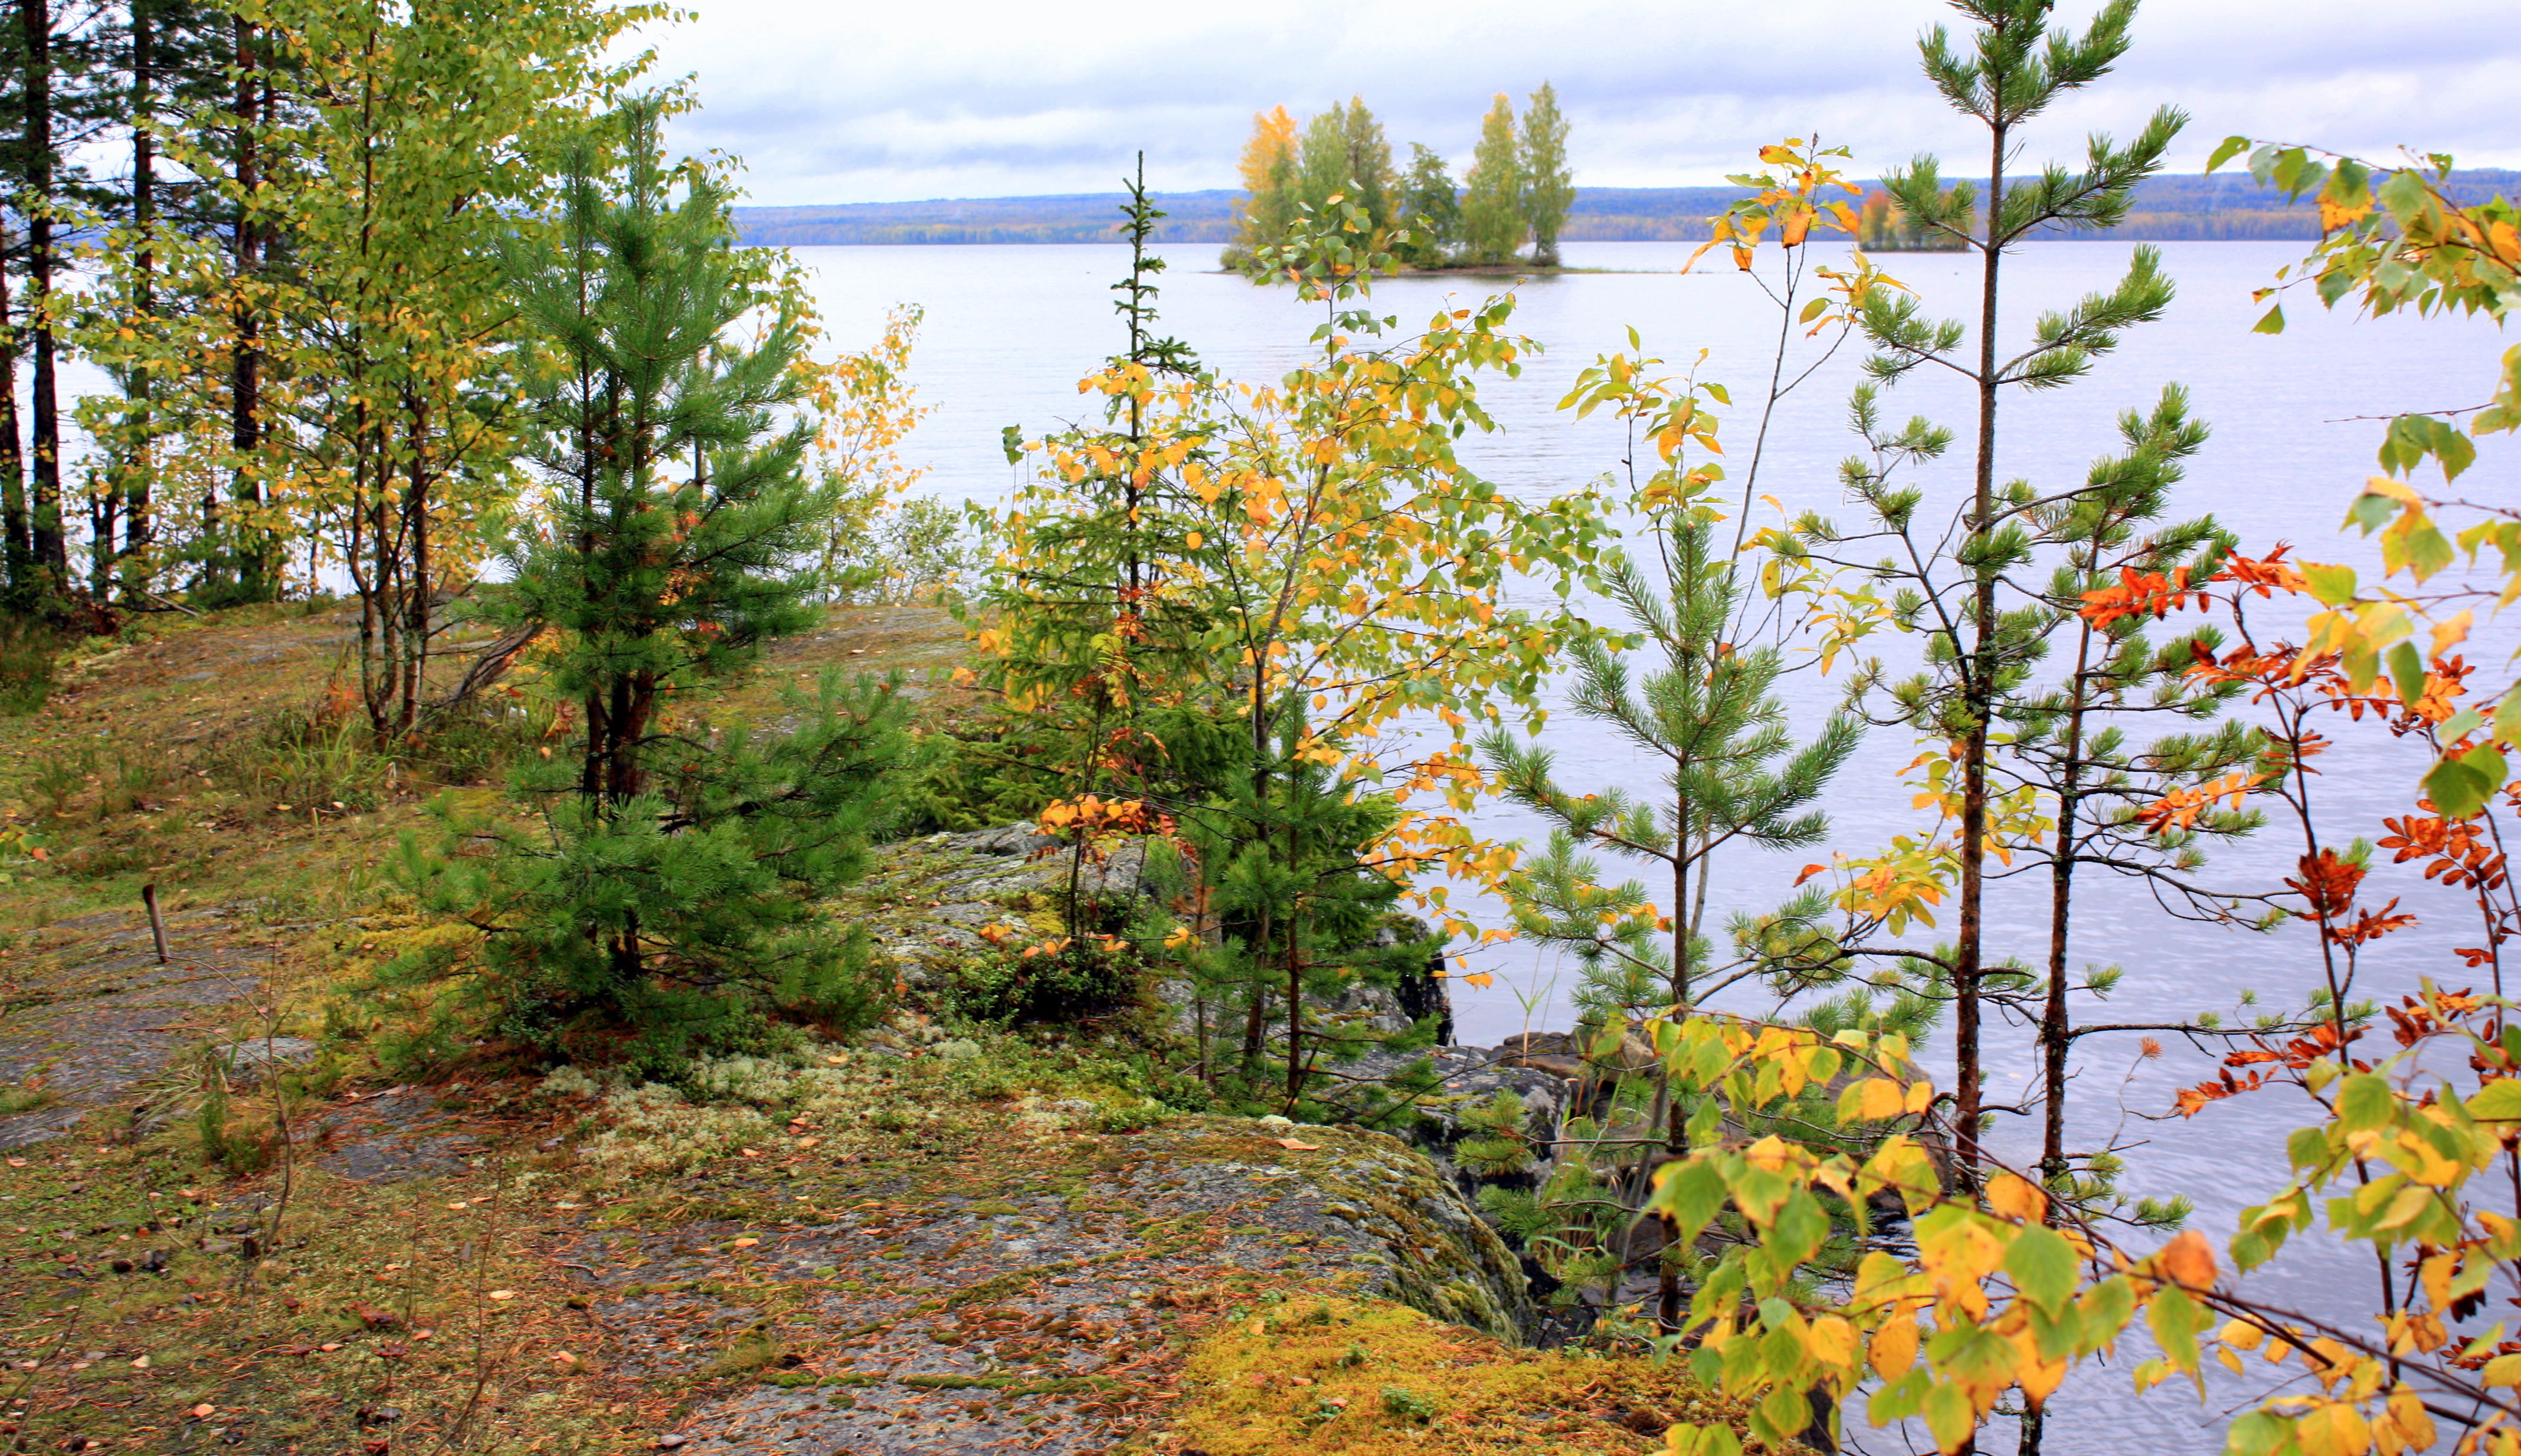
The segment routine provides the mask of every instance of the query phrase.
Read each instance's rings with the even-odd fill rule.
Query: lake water
[[[2353,320],[2301,305],[2283,336],[2254,335],[2251,291],[2299,254],[2298,244],[2164,244],[2180,296],[2168,320],[2132,333],[2088,380],[2063,391],[2006,398],[2000,470],[2049,490],[2079,482],[2089,460],[2114,448],[2117,412],[2152,404],[2163,383],[2183,383],[2216,433],[2179,492],[2177,514],[2215,513],[2255,553],[2281,539],[2315,559],[2373,564],[2373,550],[2334,527],[2370,466],[2381,415],[2481,401],[2506,337],[2473,320]],[[1121,344],[1108,288],[1127,266],[1118,246],[802,249],[839,340],[872,339],[889,304],[914,302],[928,310],[912,378],[938,413],[911,439],[908,455],[932,471],[921,488],[954,500],[1001,501],[1015,482],[999,447],[1001,427],[1019,423],[1030,435],[1085,412],[1074,383]],[[1688,244],[1571,244],[1571,265],[1631,271],[1567,275],[1521,284],[1514,327],[1545,346],[1519,379],[1482,387],[1502,431],[1469,447],[1479,469],[1533,497],[1579,486],[1618,462],[1619,431],[1603,416],[1581,424],[1553,410],[1578,369],[1638,328],[1650,351],[1682,363],[1708,349],[1701,376],[1727,382],[1746,404],[1765,371],[1777,325],[1765,297],[1730,269],[1677,274]],[[2212,1058],[2175,1040],[2159,1062],[2139,1063],[2132,1038],[2089,1037],[2077,1088],[2077,1134],[2089,1147],[2115,1134],[2129,1144],[2130,1193],[2194,1198],[2197,1226],[2221,1241],[2238,1209],[2279,1185],[2282,1132],[2305,1119],[2283,1092],[2227,1103],[2189,1122],[2154,1122],[2176,1087],[2210,1074]],[[2258,936],[2173,920],[2132,887],[2099,885],[2078,914],[2075,960],[2125,968],[2110,1020],[2164,1020],[2232,1008],[2245,988],[2274,1005],[2298,1005],[2318,978],[2314,942],[2294,929]],[[1230,376],[1271,378],[1302,356],[1316,314],[1288,294],[1213,272],[1212,249],[1177,250],[1161,298],[1167,328]],[[2245,1392],[2220,1384],[2203,1408],[2174,1386],[2136,1401],[2118,1370],[2083,1375],[2060,1395],[2052,1451],[2218,1450],[2216,1427]],[[1854,447],[1843,418],[1859,356],[1852,347],[1829,362],[1780,410],[1761,484],[1793,508],[1840,508],[1834,465]],[[2330,834],[2379,835],[2381,816],[2406,811],[2423,757],[2377,733],[2342,728],[2320,787]],[[1564,1027],[1568,972],[1530,947],[1509,945],[1479,954],[1497,986],[1455,989],[1461,1039],[1488,1044],[1517,1029]],[[1916,751],[1904,737],[1878,731],[1832,789],[1833,845],[1861,852],[1921,824],[1895,773]],[[2425,921],[2370,957],[2361,990],[2394,996],[2429,973],[2460,981],[2447,948],[2464,939],[2469,909],[2457,895],[2393,871],[2383,877]],[[2026,341],[2035,318],[2117,280],[2127,244],[2041,244],[2008,265],[2007,341]],[[2266,1296],[2311,1307],[2369,1308],[2370,1261],[2308,1243],[2251,1281]],[[1643,784],[1653,768],[1624,746],[1561,713],[1549,731],[1571,788]],[[1949,468],[1926,479],[1948,493],[1965,479],[1970,403],[1941,371],[1927,369],[1890,394],[1885,414],[1925,413],[1964,432]],[[1957,254],[1881,259],[1938,314],[1976,318],[1977,273]],[[1995,887],[1991,954],[2044,955],[2044,889],[2027,881]],[[1726,910],[1773,905],[1805,855],[1743,854],[1722,865],[1717,898]],[[2275,832],[2217,857],[2214,876],[2254,889],[2274,886],[2300,849]],[[1377,289],[1378,307],[1412,324],[1454,296],[1477,298],[1487,281],[1405,279]],[[1991,1027],[1991,1102],[2012,1100],[2033,1069],[2031,1039],[2019,1028]],[[2510,486],[2520,455],[2508,437],[2488,443],[2463,486],[2474,499]],[[1835,684],[1805,676],[1791,698],[1808,722],[1835,698]],[[1539,836],[1530,817],[1492,806],[1477,822],[1500,837]],[[1737,407],[1725,430],[1736,469],[1746,458],[1753,416]],[[2036,1128],[2015,1117],[1994,1135],[2004,1153],[2036,1147]],[[2470,660],[2498,665],[2512,634],[2484,632]],[[1895,1432],[1859,1438],[1878,1451],[1902,1448]]]

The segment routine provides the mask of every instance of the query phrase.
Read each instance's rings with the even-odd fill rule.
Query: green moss
[[[1297,1299],[1256,1317],[1234,1319],[1192,1351],[1185,1373],[1186,1401],[1173,1422],[1177,1445],[1216,1456],[1275,1456],[1291,1452],[1366,1456],[1425,1456],[1429,1453],[1643,1453],[1665,1449],[1665,1433],[1674,1422],[1720,1423],[1742,1430],[1743,1408],[1692,1386],[1679,1364],[1520,1349],[1433,1320],[1416,1309],[1385,1302]]]

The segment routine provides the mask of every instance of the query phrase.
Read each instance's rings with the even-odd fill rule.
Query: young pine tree
[[[2040,320],[2027,346],[2008,354],[1999,337],[2002,260],[2052,226],[2108,227],[2125,214],[2136,184],[2155,171],[2184,117],[2166,107],[2124,148],[2094,134],[2083,171],[2053,165],[2031,179],[2007,179],[2023,127],[2062,96],[2101,78],[2127,49],[2134,0],[2110,0],[2081,37],[2049,25],[2050,0],[1958,0],[1977,31],[1964,54],[1939,26],[1920,43],[1925,70],[1943,96],[1985,128],[1989,146],[1986,184],[1947,188],[1931,156],[1885,176],[1885,190],[1910,219],[1964,244],[1981,258],[1981,296],[1973,348],[1969,325],[1924,319],[1915,296],[1877,289],[1866,299],[1861,326],[1877,350],[1867,372],[1893,383],[1931,361],[1961,376],[1977,397],[1969,491],[1948,521],[1925,509],[1922,492],[1890,479],[1897,468],[1942,455],[1953,436],[1920,419],[1896,434],[1867,432],[1874,459],[1845,466],[1849,490],[1875,519],[1867,534],[1893,538],[1892,558],[1871,570],[1900,596],[1899,619],[1928,636],[1928,671],[1893,691],[1891,719],[1954,747],[1954,829],[1950,854],[1957,922],[1946,976],[1954,1013],[1954,1125],[1963,1165],[1977,1165],[1984,1087],[1983,1004],[1991,979],[2010,985],[2018,972],[1990,963],[1985,933],[1985,866],[1992,844],[2018,834],[1994,778],[1993,748],[2006,699],[2024,690],[2045,650],[2046,604],[2008,595],[2007,581],[2032,564],[2040,546],[2032,514],[2045,504],[2029,483],[1998,478],[1998,403],[2007,389],[2049,390],[2080,379],[2128,328],[2160,318],[2173,295],[2154,250],[2139,249],[2118,286]],[[1831,528],[1813,518],[1804,534],[1815,545],[1833,539]],[[1875,395],[1869,385],[1856,401],[1859,420],[1872,419]]]
[[[2034,514],[2042,542],[2064,552],[2045,593],[2051,625],[2041,634],[2054,643],[2066,670],[2045,692],[2020,695],[2000,708],[2010,735],[2003,762],[2008,777],[2035,784],[2055,807],[2056,829],[2032,854],[2046,861],[2050,892],[2049,941],[2037,1004],[2006,1007],[2040,1027],[2041,1168],[2053,1189],[2092,1197],[2106,1192],[2106,1179],[2076,1185],[2067,1146],[2067,1099],[2075,1045],[2092,1028],[2076,1026],[2076,1001],[2107,995],[2116,972],[2070,973],[2078,873],[2089,869],[2142,877],[2166,905],[2185,899],[2202,918],[2221,912],[2188,879],[2203,862],[2200,842],[2245,836],[2262,822],[2257,812],[2219,804],[2219,790],[2246,789],[2263,747],[2258,735],[2236,719],[2215,720],[2242,691],[2235,682],[2199,686],[2191,670],[2222,644],[2215,629],[2202,626],[2159,642],[2148,638],[2141,611],[2096,620],[2087,598],[2136,579],[2203,580],[2234,544],[2211,517],[2166,523],[2167,498],[2209,431],[2188,417],[2185,391],[2174,385],[2150,412],[2128,411],[2120,423],[2125,451],[2093,462],[2083,489]],[[2205,727],[2131,743],[2127,728],[2144,718]],[[2193,805],[2178,826],[2147,816],[2148,808],[2177,795]]]
[[[1342,1120],[1374,1122],[1434,1088],[1433,1069],[1422,1059],[1410,1060],[1388,1076],[1352,1078],[1337,1075],[1337,1066],[1376,1047],[1404,1054],[1422,1049],[1433,1039],[1432,1020],[1397,1035],[1366,1030],[1336,1008],[1351,990],[1363,986],[1389,987],[1423,969],[1440,942],[1390,936],[1401,885],[1372,861],[1400,819],[1399,805],[1388,795],[1356,792],[1332,766],[1306,755],[1306,724],[1301,694],[1282,699],[1267,758],[1232,765],[1222,792],[1184,817],[1184,844],[1197,867],[1201,910],[1215,929],[1215,937],[1180,937],[1180,959],[1196,984],[1223,1001],[1242,1000],[1244,1020],[1238,1094],[1245,1101],[1316,1119],[1333,1109]],[[1267,987],[1276,990],[1278,1017],[1273,1028]]]
[[[543,822],[532,831],[498,834],[491,858],[411,866],[435,899],[483,930],[480,982],[509,1038],[569,1055],[622,1051],[657,1066],[693,1049],[756,1041],[775,1013],[847,1022],[869,1008],[862,938],[832,926],[813,902],[861,869],[864,845],[883,821],[900,731],[890,689],[826,676],[816,694],[791,696],[799,726],[778,736],[713,729],[683,704],[753,659],[762,642],[814,620],[811,558],[833,501],[802,471],[813,423],[799,416],[806,331],[799,298],[734,244],[724,186],[693,166],[668,167],[659,147],[660,100],[645,97],[622,108],[610,167],[590,143],[572,157],[552,241],[512,250],[514,294],[548,353],[527,399],[538,429],[529,455],[548,479],[536,527],[518,532],[505,552],[515,581],[499,612],[558,629],[548,681],[580,709],[576,760],[528,761],[517,788]]]
[[[1181,567],[1200,544],[1179,523],[1185,495],[1177,463],[1198,445],[1173,432],[1175,403],[1205,387],[1202,367],[1187,343],[1160,333],[1157,305],[1165,260],[1149,249],[1156,225],[1165,215],[1145,191],[1142,163],[1125,185],[1123,230],[1133,250],[1129,274],[1113,288],[1127,345],[1086,383],[1106,402],[1103,422],[1076,426],[1042,442],[1052,462],[992,523],[1001,553],[983,594],[995,621],[982,633],[1005,705],[1052,743],[1063,775],[1056,814],[1071,840],[1065,907],[1069,951],[1079,962],[1096,951],[1087,940],[1108,909],[1087,903],[1085,868],[1096,841],[1110,832],[1106,805],[1133,816],[1152,797],[1179,791],[1182,754],[1218,731],[1204,715],[1183,712],[1183,690],[1197,680],[1199,664],[1186,646],[1200,632],[1203,614],[1180,591]]]
[[[1633,1021],[1659,1013],[1683,1018],[1734,982],[1765,974],[1790,997],[1831,962],[1814,931],[1826,904],[1815,890],[1796,894],[1774,915],[1737,924],[1743,954],[1717,968],[1705,929],[1714,865],[1747,848],[1785,849],[1817,845],[1828,831],[1818,800],[1860,739],[1860,723],[1835,712],[1808,743],[1796,743],[1776,688],[1787,667],[1783,651],[1746,618],[1742,564],[1719,537],[1719,469],[1683,465],[1683,443],[1716,447],[1716,418],[1702,406],[1723,395],[1712,385],[1673,388],[1644,374],[1656,361],[1619,358],[1586,370],[1570,401],[1614,406],[1630,429],[1630,506],[1647,524],[1645,560],[1618,552],[1602,569],[1603,591],[1650,659],[1639,672],[1618,639],[1584,635],[1572,641],[1570,709],[1630,747],[1656,773],[1653,791],[1571,793],[1558,782],[1552,753],[1494,729],[1479,745],[1500,789],[1552,823],[1548,849],[1508,883],[1518,930],[1536,942],[1572,951],[1582,970],[1577,999],[1602,1049],[1619,1048]],[[1624,1142],[1632,1156],[1653,1138],[1674,1159],[1688,1152],[1691,1103],[1664,1088]],[[1594,853],[1647,866],[1670,889],[1661,905],[1638,880],[1606,887]],[[1679,1328],[1680,1267],[1665,1258],[1658,1269],[1658,1321],[1667,1332]],[[1639,481],[1633,465],[1639,435],[1655,442],[1661,467]],[[1645,1159],[1630,1195],[1642,1196]]]

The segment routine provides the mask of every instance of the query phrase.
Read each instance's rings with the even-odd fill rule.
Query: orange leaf
[[[2189,1229],[2175,1237],[2155,1257],[2156,1267],[2167,1278],[2189,1290],[2202,1291],[2213,1289],[2217,1275],[2217,1264],[2212,1246],[2203,1234]]]
[[[2008,1172],[2000,1175],[1989,1185],[1987,1193],[1989,1204],[2003,1215],[2028,1223],[2039,1219],[2044,1211],[2047,1200],[2045,1194],[2022,1177]]]

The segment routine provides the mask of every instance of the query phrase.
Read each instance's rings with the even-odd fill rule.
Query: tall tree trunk
[[[1984,863],[1989,802],[1988,758],[1994,709],[1996,646],[1995,574],[1983,561],[1973,566],[1974,639],[1963,679],[1965,723],[1960,902],[1953,971],[1955,1073],[1955,1152],[1965,1177],[1974,1177],[1981,1159],[1979,1128],[1983,1098],[1982,1011],[1980,989],[1984,930]],[[1969,531],[1973,547],[1984,549],[1994,524],[1998,355],[1996,334],[2002,236],[1999,232],[2006,130],[2000,123],[1992,127],[1980,337],[1978,446]]]
[[[1304,959],[1298,930],[1301,922],[1292,904],[1286,926],[1286,948],[1283,966],[1289,1001],[1287,1066],[1284,1112],[1292,1116],[1301,1099],[1308,1068],[1303,1053]],[[1294,838],[1296,831],[1291,825],[1288,837]]]
[[[132,206],[135,251],[131,304],[134,320],[147,320],[154,310],[155,138],[151,126],[155,118],[156,44],[154,0],[130,0],[131,47]],[[154,572],[148,558],[155,541],[153,380],[146,369],[136,369],[122,382],[128,402],[129,447],[122,465],[124,517],[121,575],[125,601],[135,600]]]
[[[255,457],[261,445],[260,392],[262,364],[258,312],[252,295],[262,262],[262,242],[252,195],[259,185],[258,125],[264,91],[257,69],[253,26],[241,18],[234,22],[234,56],[238,72],[235,178],[241,197],[235,227],[235,263],[238,292],[232,323],[235,333],[231,387],[231,441],[237,460],[229,497],[242,518],[233,524],[236,596],[247,602],[265,600],[270,592],[269,562],[259,511],[263,501]]]
[[[23,605],[32,594],[33,560],[25,486],[22,428],[17,402],[18,347],[10,304],[9,280],[5,261],[8,250],[8,227],[5,215],[0,215],[0,557],[5,557],[6,580],[10,601]]]
[[[402,556],[390,503],[390,462],[383,441],[384,427],[369,426],[361,434],[365,447],[373,448],[366,471],[376,485],[366,504],[369,520],[371,564],[362,608],[362,623],[373,623],[369,657],[362,662],[366,679],[363,684],[375,748],[383,753],[395,734],[393,705],[403,618],[397,594],[403,585]]]
[[[2072,891],[2078,849],[2082,740],[2090,704],[2089,670],[2093,634],[2087,623],[2079,630],[2077,660],[2071,679],[2052,874],[2051,931],[2047,969],[2048,980],[2040,1026],[2042,1071],[2044,1088],[2041,1169],[2044,1177],[2055,1180],[2068,1172],[2064,1150],[2066,1094],[2072,1037],[2067,989]]]
[[[410,421],[406,484],[403,502],[404,535],[410,574],[400,678],[398,731],[408,735],[416,726],[424,685],[432,618],[434,586],[431,579],[430,480],[426,452],[429,425],[426,403],[407,395],[407,415]]]
[[[60,475],[56,345],[50,315],[56,227],[51,214],[54,186],[50,0],[19,0],[24,46],[23,116],[27,200],[24,205],[28,231],[28,328],[32,358],[29,404],[32,430],[31,547],[46,595],[64,590],[69,578]]]
[[[114,543],[121,514],[120,472],[109,469],[90,476],[87,495],[89,529],[89,589],[91,596],[100,602],[107,600],[111,591],[115,557]]]
[[[384,627],[379,610],[383,586],[369,556],[376,531],[367,401],[354,383],[352,489],[345,511],[344,567],[360,602],[357,634],[362,706],[368,717],[372,744],[381,750],[389,735],[379,678]]]

